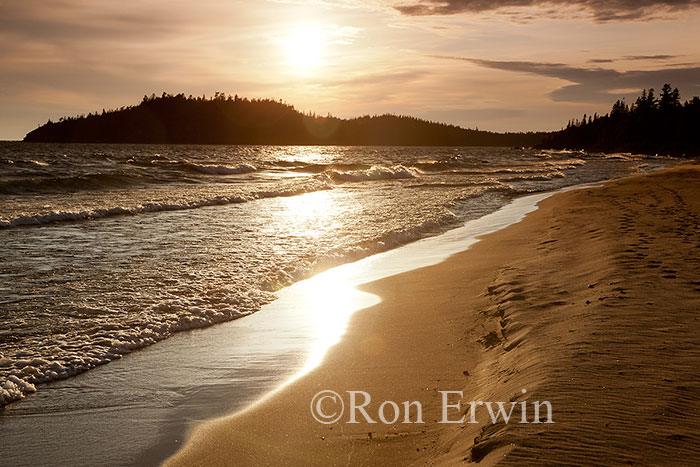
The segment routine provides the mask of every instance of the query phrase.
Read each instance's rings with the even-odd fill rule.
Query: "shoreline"
[[[605,320],[595,311],[624,308],[629,288],[618,285],[627,279],[620,273],[615,240],[617,223],[592,210],[599,197],[623,207],[625,200],[609,195],[616,192],[634,193],[649,178],[678,187],[678,179],[698,177],[697,167],[686,166],[607,183],[604,187],[574,191],[547,199],[526,220],[483,238],[479,243],[437,265],[385,278],[361,287],[382,297],[383,302],[355,313],[342,340],[330,349],[322,365],[245,412],[199,426],[183,450],[168,461],[165,465],[226,465],[229,459],[237,464],[286,463],[327,464],[373,462],[403,463],[414,462],[453,463],[459,460],[485,461],[486,465],[505,459],[533,460],[532,452],[562,461],[588,451],[584,448],[572,454],[560,436],[579,407],[571,401],[578,392],[547,375],[571,372],[571,379],[582,378],[581,371],[566,367],[552,357],[550,347],[562,346],[561,360],[570,355],[571,348],[584,347],[581,364],[595,364],[590,347],[605,334]],[[358,389],[370,393],[373,400],[420,400],[423,405],[425,425],[337,424],[326,427],[311,418],[308,405],[317,390],[335,388],[338,392]],[[439,390],[463,390],[466,400],[517,401],[522,387],[527,389],[529,398],[553,400],[556,429],[548,431],[541,428],[533,439],[532,426],[486,424],[482,413],[477,424],[440,425],[437,399]],[[584,429],[573,431],[573,442],[585,446],[600,440],[595,435],[606,428],[584,412]],[[572,232],[572,224],[596,221],[598,228]],[[678,305],[683,307],[697,299],[697,291],[689,291]],[[538,451],[537,439],[555,437],[548,449]],[[670,445],[686,444],[684,436],[671,434]],[[603,287],[602,273],[619,278]],[[553,322],[553,310],[564,317],[564,324]],[[629,427],[615,434],[628,442]],[[586,295],[603,292],[595,303]],[[641,293],[658,294],[665,291],[642,289]],[[616,402],[619,390],[605,404]],[[605,373],[608,385],[617,381]],[[588,256],[575,253],[583,246]],[[689,373],[687,360],[680,368]],[[547,276],[532,265],[549,271]],[[563,422],[557,421],[557,405]],[[695,363],[695,353],[686,357]],[[594,323],[599,332],[588,329]]]
[[[344,337],[348,323],[353,319],[354,314],[379,303],[382,299],[378,293],[363,288],[365,284],[441,263],[452,255],[465,251],[478,240],[479,236],[498,231],[523,219],[537,208],[537,203],[558,193],[581,189],[590,184],[582,184],[521,196],[510,200],[508,204],[493,212],[436,236],[423,238],[390,250],[337,266],[286,287],[278,293],[278,298],[253,315],[245,318],[257,320],[265,316],[261,327],[258,323],[254,327],[270,328],[269,332],[289,334],[292,326],[282,330],[273,327],[277,321],[298,323],[305,327],[295,339],[307,339],[305,353],[294,360],[296,366],[285,368],[284,376],[277,377],[277,383],[249,398],[248,404],[204,420],[199,420],[200,424],[223,417],[234,416],[254,409],[323,364],[327,351]],[[145,462],[149,464],[166,459],[176,453],[181,444],[173,445],[166,451],[163,443],[153,446],[137,458],[136,465]],[[326,314],[325,302],[331,298],[342,301],[341,306],[335,308],[332,315]],[[222,345],[214,343],[212,352],[217,352]],[[188,434],[199,425],[188,426]],[[222,325],[236,326],[237,320]],[[224,397],[223,391],[219,391],[218,397]]]
[[[14,442],[27,442],[20,433],[29,433],[36,429],[36,416],[45,412],[46,423],[63,427],[65,439],[72,440],[70,426],[95,424],[90,419],[90,413],[96,411],[92,399],[104,399],[105,393],[100,394],[100,387],[117,378],[123,381],[121,385],[110,389],[109,394],[128,393],[134,385],[139,391],[123,402],[117,396],[111,404],[122,405],[125,410],[120,415],[101,425],[92,437],[106,439],[108,430],[125,439],[133,439],[129,444],[133,450],[123,461],[124,465],[157,464],[180,447],[187,428],[221,415],[228,416],[241,410],[245,411],[268,399],[303,375],[311,366],[291,341],[308,338],[292,329],[298,316],[298,304],[292,299],[287,308],[293,309],[288,320],[290,325],[282,339],[276,339],[272,347],[288,346],[286,352],[270,360],[274,351],[261,353],[259,365],[248,368],[245,358],[253,353],[245,349],[245,345],[261,346],[262,342],[250,342],[253,334],[237,332],[237,327],[249,328],[248,323],[259,323],[252,326],[267,336],[277,329],[273,323],[277,320],[270,317],[267,321],[256,313],[242,321],[236,320],[216,326],[177,334],[168,340],[134,353],[124,360],[118,360],[73,378],[52,383],[43,391],[14,408],[15,415],[0,420],[13,436]],[[385,256],[395,256],[390,260],[384,260],[389,270],[374,276],[358,272],[354,284],[360,284],[394,275],[402,270],[419,268],[424,256],[431,257],[429,265],[439,263],[453,253],[466,249],[465,240],[477,234],[463,231],[475,222],[488,231],[495,231],[522,219],[527,213],[512,205],[531,197],[547,198],[561,191],[580,189],[582,185],[574,185],[558,190],[542,192],[511,199],[509,204],[484,218],[480,218],[435,237],[428,237],[392,250],[365,258],[359,262],[372,263]],[[193,363],[208,364],[207,355],[212,356],[225,348],[225,352],[218,357],[225,367],[217,369],[217,375],[205,375],[219,381],[200,390],[192,382],[198,371]],[[175,386],[159,376],[149,377],[154,361],[159,361],[158,372],[187,378],[186,383],[172,401],[167,403],[169,409],[157,410],[157,399],[164,395],[169,399]],[[82,386],[89,389],[87,401],[69,402],[74,413],[62,410],[56,414],[50,394],[69,393]],[[243,364],[249,373],[263,369],[272,386],[252,384],[223,383],[224,378],[239,380],[238,369]],[[119,421],[128,417],[144,420],[131,429],[119,425]],[[191,359],[187,353],[202,353],[201,340],[206,335],[209,349],[201,358]],[[38,446],[27,446],[21,459],[31,459],[32,449],[41,455],[43,449]],[[516,209],[502,219],[489,219],[510,206]],[[224,342],[231,339],[239,344],[234,348]],[[112,464],[122,457],[106,457]],[[151,442],[149,437],[156,433],[159,441]],[[408,267],[402,255],[415,263]],[[332,269],[352,267],[352,262]],[[161,416],[168,416],[162,423],[157,423]],[[414,253],[408,254],[402,250],[407,247]],[[269,315],[285,311],[277,309]],[[145,385],[144,378],[153,380]],[[376,303],[378,294],[372,293]],[[247,344],[237,342],[242,338]],[[279,304],[279,299],[270,305]],[[296,370],[306,367],[301,373]],[[86,445],[87,452],[93,449]],[[516,221],[508,217],[517,216]],[[451,242],[459,244],[456,248]]]
[[[49,383],[43,390],[8,410],[0,420],[8,443],[23,446],[22,452],[6,452],[9,458],[28,462],[42,457],[46,447],[44,443],[26,444],[38,426],[51,439],[52,427],[61,430],[64,442],[77,443],[83,439],[82,426],[93,426],[92,441],[84,445],[84,451],[92,458],[125,465],[156,464],[177,451],[187,431],[194,424],[251,407],[268,398],[318,364],[329,345],[340,338],[348,318],[354,311],[378,302],[380,298],[355,290],[354,286],[401,272],[441,262],[451,254],[466,249],[477,235],[500,229],[521,219],[535,207],[535,202],[556,193],[549,191],[515,198],[499,210],[434,237],[428,237],[388,251],[336,267],[283,289],[277,299],[252,316],[214,326],[176,334],[169,339],[69,379]],[[319,282],[329,295],[343,296],[347,305],[340,316],[327,317],[315,298]],[[127,440],[132,452],[125,457],[114,449],[103,449],[98,441],[112,435]],[[122,406],[119,414],[97,424],[104,399],[110,400],[109,407]],[[86,394],[77,401],[70,396],[77,388],[86,387]],[[71,454],[60,450],[53,455],[58,460]],[[63,461],[81,465],[77,460],[66,457]],[[57,409],[62,403],[71,406],[70,410]],[[202,348],[200,340],[206,337],[208,345]],[[352,305],[349,301],[352,295],[359,301]],[[579,186],[570,186],[560,190],[571,190]],[[198,378],[206,378],[200,388]],[[329,330],[334,331],[329,342]],[[246,383],[246,375],[253,379]]]

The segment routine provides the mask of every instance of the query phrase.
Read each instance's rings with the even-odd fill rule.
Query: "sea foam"
[[[222,165],[213,165],[197,164],[190,162],[185,162],[186,166],[198,172],[206,174],[228,175],[249,173],[254,172],[258,169],[254,166],[249,164],[243,164],[233,167]]]
[[[357,182],[383,180],[400,179],[409,179],[418,177],[421,173],[418,169],[405,167],[404,165],[396,165],[391,167],[375,165],[368,169],[362,170],[340,171],[334,170],[328,171],[329,176],[335,180],[350,182]]]

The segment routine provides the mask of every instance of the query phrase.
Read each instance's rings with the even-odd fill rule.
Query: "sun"
[[[320,28],[312,25],[303,25],[294,30],[283,41],[288,65],[299,71],[307,71],[322,65],[324,46],[324,35]]]

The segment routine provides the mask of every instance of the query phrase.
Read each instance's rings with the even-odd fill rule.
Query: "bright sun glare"
[[[317,67],[321,65],[323,53],[323,32],[317,27],[309,25],[300,26],[287,37],[284,41],[284,46],[286,51],[287,63],[300,71],[307,71],[311,68]]]

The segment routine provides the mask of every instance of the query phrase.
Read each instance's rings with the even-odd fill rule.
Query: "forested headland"
[[[542,141],[546,133],[498,133],[461,128],[457,126],[427,121],[407,116],[383,115],[344,119],[299,112],[292,105],[269,99],[249,99],[218,93],[211,98],[164,94],[145,96],[139,105],[74,117],[62,118],[57,122],[50,121],[27,134],[24,140],[30,142],[153,143],[190,144],[344,145],[469,146],[532,146]]]

